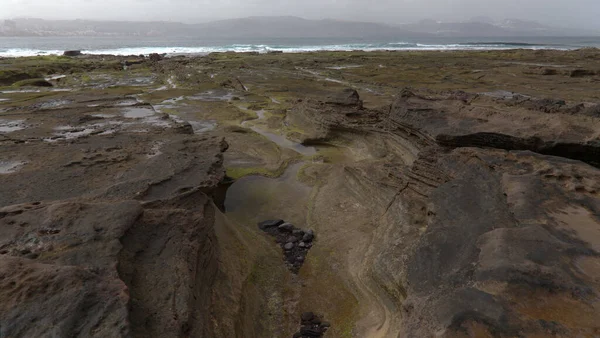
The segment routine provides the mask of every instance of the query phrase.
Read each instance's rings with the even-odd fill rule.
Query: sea
[[[124,55],[135,55],[155,53],[171,55],[200,54],[229,51],[265,53],[271,51],[281,51],[285,53],[292,53],[322,51],[350,51],[354,50],[371,51],[389,50],[394,51],[435,50],[439,51],[464,50],[548,49],[567,50],[594,47],[600,48],[600,37],[514,37],[500,38],[496,37],[484,38],[442,38],[398,39],[381,41],[374,39],[334,39],[312,38],[278,39],[274,38],[233,40],[221,39],[210,40],[191,37],[166,38],[150,37],[105,37],[63,36],[59,37],[0,37],[0,57],[19,57],[49,55],[60,55],[66,50],[80,50],[84,53],[91,54]]]

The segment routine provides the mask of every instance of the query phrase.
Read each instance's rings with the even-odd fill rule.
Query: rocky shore
[[[198,57],[74,56],[0,59],[0,336],[13,337],[556,337],[591,337],[599,335],[600,237],[600,51],[593,49],[576,51],[414,52],[330,52],[299,54],[264,54],[224,53]]]

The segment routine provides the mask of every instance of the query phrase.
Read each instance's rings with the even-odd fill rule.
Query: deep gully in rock
[[[253,227],[258,231],[262,230],[267,235],[271,235],[273,244],[281,247],[282,255],[282,264],[286,264],[292,273],[298,273],[315,242],[314,233],[306,225],[311,191],[310,187],[298,181],[298,174],[305,162],[299,162],[289,166],[280,177],[270,178],[258,175],[254,175],[243,177],[228,185],[226,189],[223,207],[228,218],[243,226]],[[251,129],[264,136],[281,147],[291,149],[303,155],[315,155],[318,149],[293,142],[280,135],[269,132],[251,124],[252,120],[243,122],[240,126]],[[322,337],[329,327],[329,323],[325,322],[321,323],[320,317],[311,313],[305,313],[300,323],[302,328],[293,337]],[[264,220],[275,219],[277,226],[272,227],[264,226]],[[265,119],[265,110],[256,111],[259,120]],[[311,314],[312,319],[306,320],[307,314]]]

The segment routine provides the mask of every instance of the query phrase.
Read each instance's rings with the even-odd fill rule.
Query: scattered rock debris
[[[297,273],[304,262],[309,249],[313,246],[313,241],[315,237],[314,232],[311,230],[305,231],[294,226],[293,224],[285,222],[284,220],[279,219],[277,220],[268,220],[258,223],[259,228],[265,232],[276,238],[276,241],[281,247],[284,252],[285,260],[288,266],[293,273]]]
[[[323,321],[321,317],[317,315],[312,312],[306,312],[302,314],[300,323],[301,327],[300,331],[294,334],[292,338],[302,338],[319,337],[323,337],[324,334],[328,329],[331,326],[329,322]]]

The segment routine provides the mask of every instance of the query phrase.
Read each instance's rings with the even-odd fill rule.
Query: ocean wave
[[[257,44],[233,44],[217,46],[177,47],[157,47],[153,46],[143,47],[129,47],[83,50],[83,54],[112,55],[147,55],[153,53],[172,55],[191,54],[207,54],[215,52],[254,52],[265,53],[276,50],[288,53],[315,52],[320,51],[351,51],[355,50],[370,51],[379,51],[383,50],[398,51],[432,50],[501,50],[521,48],[532,49],[574,49],[574,47],[548,44],[544,45],[515,42],[483,42],[436,44],[401,42],[392,42],[390,43],[362,43],[315,45],[279,45]],[[51,55],[61,55],[63,50],[46,50],[26,48],[6,48],[0,50],[0,57],[17,57]]]

